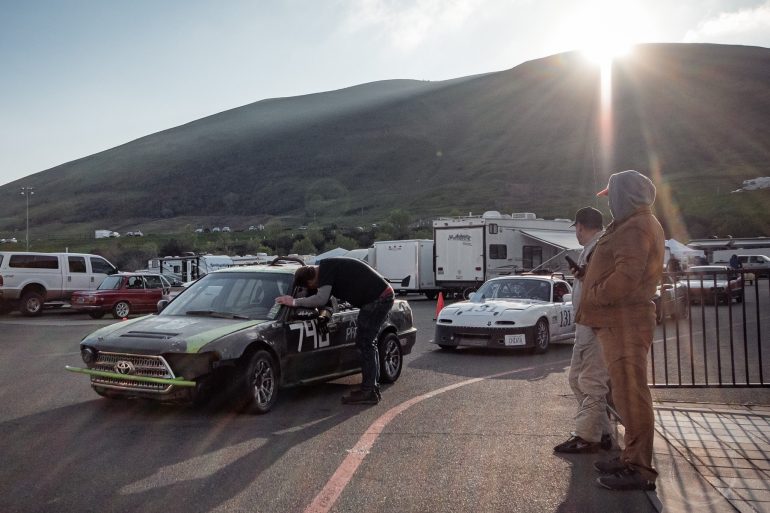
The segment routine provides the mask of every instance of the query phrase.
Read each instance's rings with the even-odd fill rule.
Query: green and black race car
[[[159,302],[160,313],[113,324],[84,337],[80,345],[85,368],[67,366],[67,370],[88,374],[95,392],[104,397],[139,397],[170,401],[202,402],[216,394],[228,394],[240,410],[266,414],[274,404],[280,388],[313,382],[331,380],[360,372],[360,361],[355,342],[358,309],[334,302],[326,310],[286,308],[275,303],[276,296],[293,293],[293,278],[296,264],[277,259],[272,264],[224,269],[210,273],[191,285],[170,302]],[[411,309],[406,301],[396,300],[380,330],[379,339],[380,382],[395,382],[401,373],[404,355],[410,353],[416,339]]]

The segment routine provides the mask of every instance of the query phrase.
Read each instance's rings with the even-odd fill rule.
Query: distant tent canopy
[[[665,240],[665,248],[666,248],[664,265],[667,265],[670,257],[673,257],[683,262],[687,262],[691,257],[705,257],[705,251],[693,249],[686,245],[674,239]]]

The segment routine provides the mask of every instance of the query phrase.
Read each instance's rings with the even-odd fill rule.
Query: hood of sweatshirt
[[[650,179],[635,170],[627,170],[613,174],[609,177],[608,188],[609,207],[614,220],[619,223],[640,209],[653,206],[656,195],[656,188]]]

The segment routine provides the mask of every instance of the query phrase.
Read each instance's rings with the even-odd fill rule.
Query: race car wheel
[[[379,344],[380,381],[384,383],[394,383],[399,377],[402,369],[403,361],[403,355],[400,343],[396,335],[392,333],[388,333],[382,339]]]
[[[535,346],[533,349],[534,353],[539,354],[544,353],[548,350],[550,341],[550,336],[548,322],[544,319],[539,319],[534,328]]]
[[[42,295],[33,291],[27,291],[22,297],[19,310],[24,316],[37,316],[41,314],[43,309],[44,299]]]
[[[105,313],[104,311],[92,311],[87,314],[93,319],[100,319],[104,317]]]
[[[273,406],[277,398],[277,369],[273,357],[265,350],[258,350],[251,357],[247,363],[240,377],[237,392],[237,408],[248,413],[261,414],[267,413]]]
[[[130,315],[131,309],[130,304],[124,301],[120,301],[114,305],[112,310],[112,314],[115,319],[120,319],[128,317]]]

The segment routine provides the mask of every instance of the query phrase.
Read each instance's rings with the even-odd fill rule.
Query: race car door
[[[552,338],[560,337],[561,338],[568,337],[574,330],[574,318],[572,305],[572,301],[564,302],[564,296],[572,291],[569,287],[566,282],[556,281],[553,286],[553,295],[552,300],[556,313],[555,323],[552,323],[553,327]]]

